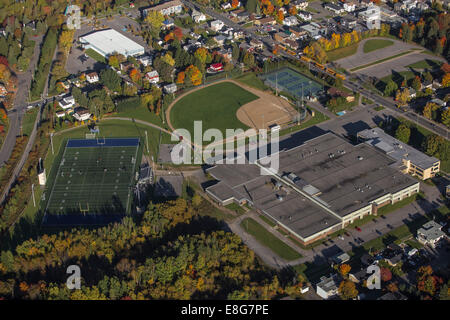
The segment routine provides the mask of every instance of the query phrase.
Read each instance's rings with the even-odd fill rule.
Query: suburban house
[[[340,22],[342,26],[351,30],[352,30],[356,27],[357,23],[357,18],[352,15],[348,14],[340,19]]]
[[[224,43],[227,38],[224,35],[220,34],[215,36],[214,35],[214,39],[219,46],[223,46]]]
[[[350,260],[350,256],[346,253],[344,252],[340,252],[330,258],[331,263],[334,264],[338,264],[338,265],[346,262]]]
[[[208,67],[207,72],[210,73],[214,73],[218,72],[223,71],[223,67],[222,63],[216,63],[212,64]]]
[[[343,5],[343,9],[347,12],[352,12],[356,10],[356,4],[353,2],[345,2]]]
[[[232,59],[232,49],[230,48],[225,49],[223,47],[216,51],[216,52],[224,57],[227,61],[231,61]]]
[[[57,118],[61,118],[65,116],[66,114],[66,112],[64,111],[58,111],[60,112],[56,112],[56,114]]]
[[[318,39],[327,33],[327,28],[320,25],[314,22],[311,22],[311,23],[301,26],[300,28],[304,30],[311,38]]]
[[[206,16],[202,13],[198,11],[194,10],[193,9],[191,16],[195,23],[200,23],[206,21]]]
[[[353,102],[355,99],[356,98],[352,95],[348,93],[338,89],[334,87],[332,87],[328,89],[327,93],[332,97],[341,97],[345,98],[347,102]]]
[[[339,5],[332,3],[325,3],[324,8],[325,8],[333,12],[335,13],[333,14],[340,14],[344,12],[345,11],[343,7]]]
[[[351,270],[348,275],[348,276],[350,280],[356,283],[362,283],[366,280],[368,275],[366,269],[362,268],[363,269],[355,270],[357,271]]]
[[[174,25],[174,20],[171,18],[167,18],[169,19],[165,19],[162,24],[162,28],[163,30],[165,29],[169,29],[173,27]]]
[[[286,17],[283,21],[283,25],[290,26],[294,26],[298,24],[298,19],[294,16],[288,16],[290,17]]]
[[[64,98],[59,101],[59,105],[61,108],[65,110],[71,108],[75,103],[75,98],[74,100],[73,96],[69,96]]]
[[[92,72],[87,74],[86,75],[86,80],[87,82],[93,84],[91,83],[95,83],[99,81],[99,77],[97,73],[98,72]]]
[[[218,31],[222,29],[224,25],[224,23],[220,20],[215,20],[211,22],[210,23],[210,28],[215,31],[217,32]]]
[[[294,50],[297,50],[299,47],[299,45],[297,41],[290,39],[285,39],[284,43]]]
[[[276,20],[271,16],[269,16],[267,17],[255,20],[254,23],[254,25],[258,26],[267,25],[274,25],[276,24]]]
[[[142,55],[138,57],[137,56],[137,60],[145,67],[152,64],[152,57],[149,55]]]
[[[163,87],[164,91],[169,94],[172,94],[176,92],[177,90],[177,85],[174,83],[170,83],[172,84],[169,84]]]
[[[397,161],[397,165],[402,172],[410,174],[424,180],[434,177],[440,170],[440,160],[434,157],[431,157],[404,143],[387,134],[380,128],[373,128],[360,131],[357,135],[358,139],[380,150]]]
[[[154,83],[155,84],[159,82],[160,81],[158,72],[156,70],[152,70],[154,71],[147,72],[145,76],[145,78],[149,80],[150,83]]]
[[[177,0],[171,0],[155,6],[146,8],[142,10],[142,14],[144,18],[147,16],[149,11],[159,11],[162,15],[166,16],[173,14],[178,14],[182,12],[182,5],[181,1]]]
[[[306,10],[306,7],[307,9],[309,3],[308,2],[307,0],[296,0],[291,2],[290,3],[290,4],[295,6],[298,10]]]
[[[81,121],[85,121],[89,119],[91,115],[87,109],[80,107],[78,108],[76,108],[74,113],[73,115],[76,120]]]
[[[366,25],[368,29],[380,29],[381,19],[380,7],[379,7],[375,5],[371,4],[365,10],[358,13],[358,18],[362,20]]]
[[[305,11],[299,11],[297,14],[299,18],[305,21],[311,21],[312,17],[312,16],[309,12]]]
[[[436,98],[433,99],[429,102],[431,102],[437,105],[442,108],[446,107],[446,102],[440,99]]]
[[[329,298],[334,296],[338,293],[339,281],[339,276],[336,274],[332,275],[328,276],[330,277],[323,276],[319,279],[321,280],[316,286],[316,291],[317,295],[318,295],[324,299],[329,299]]]
[[[255,39],[251,39],[249,43],[251,47],[253,47],[255,49],[263,50],[263,48],[264,46],[262,41]]]
[[[416,237],[419,242],[424,245],[429,245],[434,248],[440,240],[446,237],[446,234],[441,230],[442,228],[443,227],[434,221],[430,221],[426,223],[421,227],[421,228],[417,230],[417,237]]]
[[[291,36],[290,36],[292,39],[297,40],[305,36],[306,36],[306,31],[302,30],[299,26],[293,26],[295,27],[290,27],[289,30],[291,32]]]

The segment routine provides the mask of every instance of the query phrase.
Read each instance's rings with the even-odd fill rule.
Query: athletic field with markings
[[[101,138],[97,139],[71,139],[67,141],[59,162],[54,163],[56,175],[49,179],[47,193],[48,197],[43,225],[81,225],[102,224],[120,220],[129,210],[133,196],[133,188],[135,184],[135,174],[140,162],[139,155],[139,138],[114,138],[108,139]]]

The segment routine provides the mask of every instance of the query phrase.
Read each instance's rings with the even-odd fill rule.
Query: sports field
[[[175,129],[181,128],[186,129],[191,133],[192,141],[194,138],[193,134],[194,130],[194,121],[202,121],[202,131],[212,128],[217,128],[225,135],[225,129],[235,129],[240,128],[245,130],[249,128],[239,120],[236,115],[237,110],[242,106],[258,98],[257,96],[231,82],[222,82],[193,92],[180,99],[172,108],[170,114],[171,123]]]
[[[59,162],[55,162],[56,176],[51,177],[48,182],[49,189],[46,193],[48,197],[44,220],[44,225],[72,225],[101,224],[118,220],[129,211],[132,198],[132,190],[137,165],[139,165],[138,153],[139,145],[139,138],[112,138],[108,139],[101,138],[97,139],[72,139],[68,140]]]
[[[284,68],[268,74],[263,77],[266,85],[278,90],[279,91],[285,91],[290,94],[296,98],[301,98],[303,93],[304,97],[311,96],[316,96],[318,92],[322,90],[322,86],[318,83],[295,71],[289,68]]]

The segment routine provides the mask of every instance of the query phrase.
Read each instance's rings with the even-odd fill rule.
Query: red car
[[[363,231],[358,227],[355,227],[355,229],[359,232]]]

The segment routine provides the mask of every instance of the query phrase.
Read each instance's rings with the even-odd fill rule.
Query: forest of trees
[[[221,226],[217,220],[207,217],[202,217],[197,214],[196,204],[181,199],[150,205],[141,219],[126,218],[120,223],[93,230],[77,229],[42,236],[22,242],[12,250],[2,251],[0,255],[0,297],[28,299],[208,299],[216,298],[223,299],[270,299],[284,295],[288,292],[292,294],[298,293],[302,284],[301,277],[293,280],[293,274],[288,275],[278,274],[260,264],[252,251],[246,247],[238,236],[228,232],[221,231]],[[69,291],[66,286],[66,267],[75,264],[81,267],[82,278],[82,290]]]

